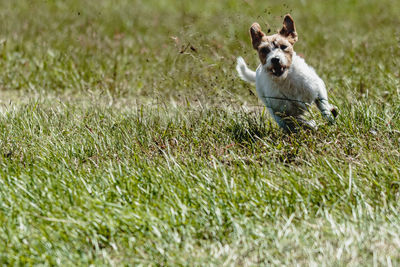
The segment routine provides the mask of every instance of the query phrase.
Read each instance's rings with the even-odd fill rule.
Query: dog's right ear
[[[253,23],[250,29],[250,33],[252,41],[253,48],[257,50],[259,45],[260,45],[262,38],[265,34],[261,31],[261,28],[259,24],[257,23]]]

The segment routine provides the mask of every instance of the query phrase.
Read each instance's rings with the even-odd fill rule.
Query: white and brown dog
[[[238,57],[236,68],[241,78],[245,81],[256,83],[256,90],[259,97],[268,109],[270,113],[280,127],[287,131],[295,131],[299,125],[308,128],[315,128],[315,121],[306,121],[303,117],[305,112],[311,104],[315,102],[322,114],[328,121],[332,123],[337,115],[337,109],[329,103],[324,82],[316,73],[314,69],[306,64],[303,58],[297,56],[292,47],[298,39],[294,23],[292,18],[289,14],[284,17],[283,26],[279,33],[268,36],[263,33],[258,23],[254,23],[250,28],[250,32],[253,48],[258,52],[261,63],[255,72],[249,69],[242,57]]]

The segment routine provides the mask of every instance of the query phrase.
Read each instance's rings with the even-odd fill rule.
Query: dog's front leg
[[[317,99],[316,102],[316,104],[324,118],[328,120],[331,124],[332,123],[334,122],[337,115],[338,115],[337,108],[333,106],[329,103],[327,99]]]
[[[316,130],[316,125],[314,120],[309,121],[305,120],[302,116],[295,117],[287,116],[283,114],[275,113],[271,112],[271,114],[274,119],[280,127],[282,129],[287,133],[296,133],[301,128],[311,130]]]
[[[276,113],[271,109],[269,109],[271,115],[276,122],[279,126],[282,129],[286,132],[292,132],[294,129],[292,121],[288,120],[281,116],[283,114]]]

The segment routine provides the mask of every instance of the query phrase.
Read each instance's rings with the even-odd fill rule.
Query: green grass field
[[[108,0],[88,1],[0,0],[0,264],[5,265],[85,265],[252,266],[256,265],[369,266],[399,266],[400,260],[400,1],[385,0],[301,1],[236,1]],[[251,47],[248,28],[256,20],[265,29],[277,30],[285,13],[292,13],[300,36],[295,48],[326,82],[330,99],[341,110],[337,122],[329,127],[315,108],[310,112],[320,126],[318,131],[286,135],[271,120],[256,96],[254,87],[238,79],[235,70],[235,58],[242,55],[253,70],[257,67],[258,57]]]

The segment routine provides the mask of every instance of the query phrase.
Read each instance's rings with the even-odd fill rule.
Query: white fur
[[[257,94],[269,111],[279,126],[287,130],[291,128],[284,121],[284,117],[292,117],[297,119],[301,119],[301,117],[311,104],[315,102],[323,115],[328,121],[333,122],[334,118],[331,111],[333,107],[328,101],[325,85],[321,78],[317,75],[314,69],[306,64],[304,60],[293,52],[292,63],[282,76],[278,77],[274,76],[267,70],[268,60],[264,66],[260,64],[256,71],[254,76],[254,72],[247,68],[246,64],[240,56],[237,60],[237,70],[241,78],[246,81],[253,82],[255,79]],[[314,122],[305,122],[310,126]]]

